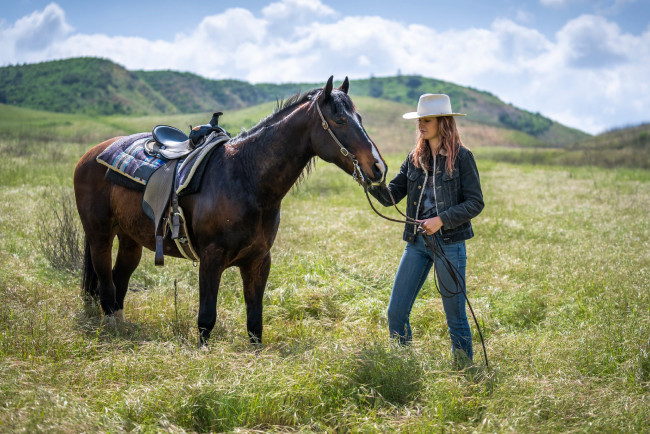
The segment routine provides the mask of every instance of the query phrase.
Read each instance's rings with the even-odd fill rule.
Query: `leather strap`
[[[155,261],[155,265],[164,265],[164,256],[162,246],[164,235],[159,233],[160,224],[167,211],[170,200],[176,168],[179,160],[171,160],[166,163],[155,171],[151,176],[147,184],[143,197],[142,207],[145,214],[152,219],[154,223],[156,240]],[[163,224],[163,232],[165,227]]]

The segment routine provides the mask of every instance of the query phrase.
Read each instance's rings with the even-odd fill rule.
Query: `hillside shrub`
[[[506,126],[521,131],[525,132],[536,137],[542,134],[550,128],[552,124],[551,120],[544,117],[539,114],[535,114],[523,111],[519,111],[515,113],[504,112],[499,115],[499,121]]]
[[[416,88],[420,87],[422,84],[422,79],[416,76],[412,76],[408,78],[406,82],[406,86],[413,89]]]

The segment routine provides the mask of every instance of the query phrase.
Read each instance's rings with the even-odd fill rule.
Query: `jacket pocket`
[[[443,172],[442,179],[444,181],[448,181],[457,180],[459,176],[459,171],[457,170],[455,170],[450,174],[446,171]]]
[[[443,187],[448,196],[446,199],[453,203],[448,203],[448,206],[454,205],[458,202],[457,197],[460,187],[460,181],[459,174],[458,170],[455,170],[450,174],[445,171],[442,176]]]

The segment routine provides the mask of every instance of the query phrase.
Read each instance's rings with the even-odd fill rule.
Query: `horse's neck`
[[[243,140],[240,146],[241,161],[246,168],[249,176],[255,179],[256,193],[259,201],[270,204],[279,203],[299,178],[308,163],[314,154],[310,147],[308,122],[305,114],[298,111],[306,109],[298,107],[284,118],[262,128]]]

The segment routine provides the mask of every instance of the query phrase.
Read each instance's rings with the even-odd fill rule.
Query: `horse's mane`
[[[317,88],[303,93],[299,91],[285,100],[279,99],[276,101],[276,105],[272,113],[261,120],[254,126],[247,130],[243,128],[239,134],[231,139],[231,143],[236,147],[248,138],[264,128],[268,125],[274,123],[279,118],[283,117],[288,112],[292,110],[297,106],[302,104],[306,101],[311,100],[321,90]],[[297,189],[311,171],[315,162],[315,158],[311,158],[308,162],[296,182],[292,188]]]
[[[312,99],[313,97],[320,89],[314,89],[302,94],[299,90],[296,94],[289,97],[285,100],[279,99],[276,101],[276,105],[272,113],[261,120],[254,126],[247,130],[243,128],[239,134],[233,138],[233,141],[238,141],[246,138],[254,134],[269,124],[275,122],[276,118],[283,116],[286,112],[291,110],[296,106],[302,104],[306,101]]]

